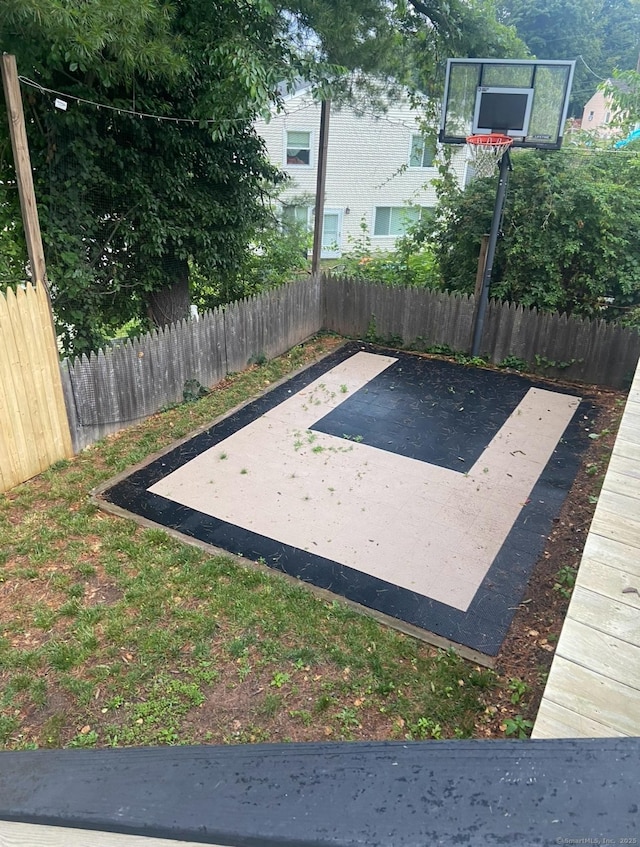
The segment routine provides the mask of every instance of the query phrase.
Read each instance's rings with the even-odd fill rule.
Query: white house
[[[322,258],[337,257],[351,249],[353,242],[361,236],[364,220],[373,250],[393,249],[396,238],[421,214],[420,208],[434,208],[437,195],[431,182],[438,174],[433,162],[436,151],[424,142],[413,110],[406,99],[400,97],[384,113],[350,106],[332,106],[329,127],[322,250]],[[264,138],[270,160],[290,175],[291,181],[280,196],[283,220],[292,219],[313,225],[321,105],[312,98],[308,86],[285,98],[285,111],[273,115],[270,122],[260,121],[256,123],[257,132]],[[461,148],[455,152],[453,166],[460,183],[464,183],[466,152]]]

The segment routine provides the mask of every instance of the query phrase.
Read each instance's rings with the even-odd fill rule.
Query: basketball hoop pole
[[[474,321],[471,352],[471,356],[479,356],[486,310],[488,304],[493,265],[505,202],[509,171],[511,167],[509,151],[508,149],[501,158],[499,168],[499,179],[486,257],[486,261],[481,288],[474,314]]]

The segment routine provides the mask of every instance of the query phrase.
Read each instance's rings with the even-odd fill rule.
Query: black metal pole
[[[479,296],[479,301],[476,307],[471,354],[473,356],[479,356],[486,309],[488,304],[493,265],[498,237],[500,232],[501,222],[506,196],[510,166],[510,158],[508,149],[500,160],[499,173],[499,179],[487,251],[482,287]]]
[[[317,276],[320,266],[324,212],[324,201],[329,130],[331,100],[324,99],[321,106],[320,133],[318,155],[315,207],[315,217],[312,256],[312,274]]]

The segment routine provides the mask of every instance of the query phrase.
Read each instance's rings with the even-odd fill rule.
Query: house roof
[[[282,96],[284,100],[290,99],[295,96],[303,92],[312,88],[312,85],[309,81],[301,79],[297,79],[292,82],[282,81],[277,86],[278,93]]]

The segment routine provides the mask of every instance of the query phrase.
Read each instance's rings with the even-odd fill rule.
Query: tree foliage
[[[634,69],[625,71],[614,71],[612,78],[603,83],[601,87],[605,94],[611,98],[613,117],[613,123],[617,125],[623,130],[627,132],[634,129],[640,121],[640,73]]]
[[[324,61],[366,74],[381,75],[415,87],[428,94],[440,94],[445,59],[454,56],[523,56],[526,49],[513,28],[498,21],[494,0],[450,0],[446,3],[436,0],[352,0],[348,4],[338,0],[282,0],[281,8],[295,23],[292,29],[299,37],[300,46]]]
[[[373,249],[366,220],[361,221],[361,235],[352,241],[350,250],[335,267],[334,272],[395,287],[435,288],[439,286],[440,279],[437,261],[430,236],[434,228],[434,217],[430,214],[424,214],[421,218],[407,228],[407,232],[398,238],[393,251],[380,251]]]
[[[171,76],[183,68],[176,45],[172,41],[172,15],[170,6],[164,6],[152,0],[140,0],[134,4],[124,0],[103,0],[88,2],[77,0],[3,0],[2,35],[3,51],[19,55],[21,68],[33,69],[45,79],[52,79],[55,69],[66,69],[71,73],[90,73],[99,79],[102,85],[109,86],[129,79],[133,73],[148,77]]]
[[[277,85],[291,57],[272,6],[265,0],[210,3],[205,0],[183,0],[172,7],[150,0],[138,5],[116,0],[96,0],[92,3],[33,0],[28,5],[10,0],[5,42],[16,54],[19,66],[44,87],[67,93],[69,106],[65,112],[53,108],[52,97],[31,88],[26,97],[28,131],[56,317],[67,350],[78,352],[94,347],[118,325],[147,313],[157,324],[186,316],[189,308],[189,262],[194,261],[204,275],[221,278],[231,289],[253,237],[271,219],[264,192],[279,179],[251,125],[276,97]],[[128,111],[183,120],[162,120],[133,116]],[[102,109],[81,103],[75,97],[105,105]]]
[[[564,150],[553,154],[535,151],[513,153],[513,165],[503,223],[503,235],[498,244],[494,266],[491,296],[548,311],[556,310],[583,316],[618,319],[640,301],[640,248],[636,239],[640,221],[640,197],[637,191],[640,168],[640,154],[608,151],[595,152]],[[479,179],[465,190],[449,197],[443,205],[438,243],[438,252],[443,284],[449,290],[473,293],[481,237],[490,227],[496,188],[494,179]]]
[[[602,76],[610,76],[614,69],[623,70],[629,70],[636,67],[640,53],[640,0],[603,0],[596,25],[595,31],[599,40],[600,52],[599,69]]]
[[[595,49],[594,40],[591,28],[603,0],[499,0],[499,12],[501,20],[512,25],[534,55],[541,58],[558,59],[565,59],[572,55],[586,51],[588,55]]]
[[[3,0],[2,47],[17,56],[19,71],[36,84],[23,89],[35,183],[57,322],[67,353],[93,349],[123,323],[148,317],[159,324],[188,314],[194,279],[210,281],[210,289],[234,298],[247,290],[242,274],[256,279],[250,253],[273,225],[269,195],[284,177],[268,161],[252,126],[254,119],[280,103],[281,82],[303,77],[321,86],[335,83],[347,69],[392,76],[418,90],[435,91],[441,80],[442,61],[447,55],[480,52],[499,55],[523,48],[511,29],[496,22],[493,0],[396,0],[355,0],[348,4],[332,0],[138,0]],[[12,280],[24,261],[23,246],[16,233],[17,199],[7,140],[7,126],[0,126],[0,231],[3,242],[12,242],[0,265],[4,280]],[[54,92],[63,92],[69,106],[65,112],[53,107]]]
[[[498,0],[498,15],[501,21],[512,25],[535,57],[550,59],[577,59],[571,104],[574,113],[579,114],[585,102],[595,91],[599,80],[612,74],[615,68],[626,70],[636,67],[640,45],[640,0]]]

